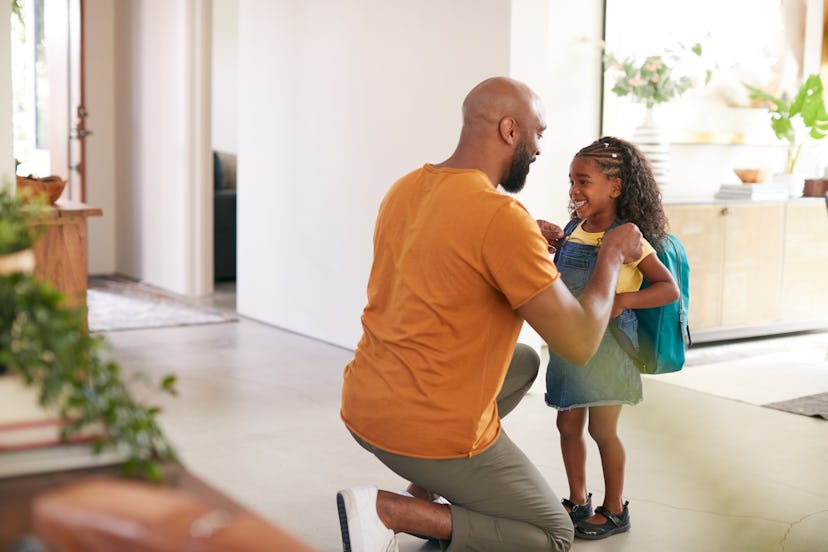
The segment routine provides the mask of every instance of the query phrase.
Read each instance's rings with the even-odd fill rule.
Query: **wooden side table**
[[[102,210],[79,202],[60,200],[42,218],[40,223],[43,227],[43,233],[33,248],[36,260],[35,277],[49,283],[66,296],[67,306],[86,309],[86,294],[88,282],[88,261],[87,218],[93,216],[102,216]]]

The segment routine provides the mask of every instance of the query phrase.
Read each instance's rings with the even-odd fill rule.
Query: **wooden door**
[[[782,264],[785,224],[785,205],[781,203],[731,204],[724,208],[725,231],[724,278],[722,290],[722,327],[772,324],[781,320]]]

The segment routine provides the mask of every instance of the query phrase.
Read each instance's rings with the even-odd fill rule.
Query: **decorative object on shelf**
[[[668,102],[683,95],[687,90],[702,83],[707,84],[712,74],[711,69],[700,69],[698,62],[702,54],[702,47],[699,42],[689,47],[679,44],[679,50],[667,50],[662,54],[647,56],[642,62],[632,57],[620,59],[607,51],[604,56],[604,66],[613,79],[612,92],[620,97],[629,96],[636,102],[645,104],[646,109],[642,123],[634,131],[632,140],[651,162],[656,180],[662,191],[669,186],[670,162],[669,144],[662,130],[655,122],[653,110],[656,105]]]
[[[100,436],[91,444],[95,452],[117,452],[125,458],[124,469],[127,473],[137,473],[150,480],[158,480],[163,476],[162,465],[177,460],[176,452],[162,433],[156,421],[161,409],[137,402],[133,399],[124,382],[118,365],[110,356],[103,337],[89,334],[85,328],[83,310],[65,306],[62,294],[25,271],[13,267],[0,274],[0,366],[11,373],[19,375],[25,384],[37,390],[39,403],[44,407],[55,408],[68,423],[61,433],[68,439],[92,426],[100,427]],[[14,195],[6,188],[0,191],[0,254],[7,255],[30,249],[37,237],[35,218],[43,205],[38,198],[23,199],[21,194]],[[174,394],[176,378],[170,375],[163,378],[159,385],[160,390]]]
[[[821,140],[828,135],[828,114],[823,97],[823,85],[821,77],[817,74],[812,74],[803,82],[795,96],[791,98],[786,94],[775,96],[761,89],[744,83],[751,99],[768,102],[772,130],[778,139],[788,143],[783,174],[774,175],[774,181],[788,184],[791,197],[800,197],[803,192],[805,179],[796,169],[803,147],[810,142]]]
[[[803,194],[804,197],[824,197],[828,192],[828,178],[821,178],[819,179],[806,179]]]
[[[28,197],[31,196],[44,196],[49,204],[54,204],[60,197],[66,185],[66,181],[55,175],[39,178],[31,175],[27,177],[17,175],[17,189]]]
[[[653,114],[653,107],[647,106],[643,121],[634,131],[632,141],[642,152],[650,162],[657,183],[663,192],[669,185],[671,167],[671,160],[668,142],[660,126],[655,122]]]
[[[788,197],[788,186],[774,183],[752,183],[749,185],[741,184],[721,184],[718,192],[714,195],[715,199],[726,200],[776,201],[785,201]]]
[[[768,171],[757,168],[733,168],[734,172],[743,184],[756,184],[766,182],[768,175]]]

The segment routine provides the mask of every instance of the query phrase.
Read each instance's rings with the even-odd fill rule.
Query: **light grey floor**
[[[342,550],[334,498],[339,488],[373,483],[394,491],[406,485],[354,442],[338,418],[341,373],[352,352],[242,318],[238,322],[198,326],[112,332],[105,334],[123,368],[158,375],[173,372],[180,378],[178,398],[155,398],[164,409],[161,422],[189,468],[223,491],[322,552]],[[645,402],[624,410],[621,424],[628,455],[626,497],[630,502],[632,531],[603,541],[575,541],[574,551],[828,552],[828,421],[791,414],[671,384],[654,377],[645,379]],[[544,405],[540,381],[503,424],[509,433],[545,473],[553,488],[564,494],[566,488],[553,412]],[[603,486],[599,460],[592,445],[588,465],[590,487],[599,503]],[[400,549],[406,552],[438,549],[412,537],[400,536]],[[213,306],[233,309],[232,288],[223,287],[211,300]],[[789,365],[778,364],[779,381],[784,381]]]

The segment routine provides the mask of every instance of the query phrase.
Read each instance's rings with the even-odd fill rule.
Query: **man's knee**
[[[565,552],[569,551],[571,549],[574,539],[574,528],[571,523],[567,526],[561,527],[552,537],[553,546],[552,550],[556,551]]]
[[[540,365],[540,358],[536,350],[531,346],[521,343],[517,343],[513,355],[509,370],[522,375],[522,379],[532,382],[537,376]]]

